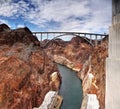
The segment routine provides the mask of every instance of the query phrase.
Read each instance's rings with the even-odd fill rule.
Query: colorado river
[[[80,79],[78,78],[75,72],[69,69],[68,68],[61,65],[58,65],[59,70],[62,77],[62,82],[59,94],[63,97],[63,102],[61,106],[61,109],[80,109],[82,101],[82,87]]]

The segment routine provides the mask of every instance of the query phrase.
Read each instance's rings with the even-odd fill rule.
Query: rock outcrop
[[[4,24],[1,24],[0,27],[0,32],[10,31],[10,27],[9,29],[8,25]]]
[[[10,29],[7,25],[4,24],[0,25],[0,109],[31,109],[34,107],[38,107],[42,102],[46,93],[50,90],[58,90],[60,83],[60,78],[59,73],[53,82],[51,78],[52,73],[57,72],[58,72],[58,70],[55,64],[50,60],[42,49],[41,50],[40,44],[38,40],[35,36],[33,36],[31,32],[27,27],[14,30],[10,30]],[[54,84],[54,81],[57,81],[57,84]]]

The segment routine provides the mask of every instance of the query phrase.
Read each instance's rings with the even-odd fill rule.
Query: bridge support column
[[[100,46],[102,43],[102,39],[103,39],[101,35],[100,37],[101,41],[100,39]]]
[[[47,34],[47,40],[48,38],[48,32]]]
[[[119,21],[120,17],[120,1],[118,0],[112,0],[113,12],[112,10],[113,14],[113,18],[112,25],[110,28],[109,41],[109,56],[107,60],[106,61],[106,105],[105,109],[120,109],[120,19]]]
[[[42,32],[41,34],[41,42],[42,40]]]
[[[95,46],[99,45],[98,44],[97,35],[95,35]]]

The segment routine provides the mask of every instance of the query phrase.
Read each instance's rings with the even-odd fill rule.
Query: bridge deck
[[[106,34],[100,34],[92,33],[88,33],[76,32],[33,32],[33,34],[78,34],[91,35],[104,36],[109,36]]]

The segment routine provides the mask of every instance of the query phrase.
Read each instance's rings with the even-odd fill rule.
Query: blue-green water
[[[80,79],[78,78],[75,72],[71,70],[64,66],[60,65],[58,65],[59,70],[62,77],[62,82],[59,94],[63,97],[63,102],[61,106],[61,109],[80,109],[82,101],[82,87]]]

